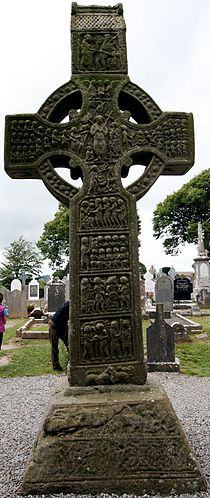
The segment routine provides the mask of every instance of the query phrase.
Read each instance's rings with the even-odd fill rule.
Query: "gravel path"
[[[1,429],[0,442],[0,498],[23,498],[18,493],[26,462],[43,415],[51,395],[52,389],[57,377],[52,375],[45,376],[9,379],[0,379],[1,386],[0,393],[0,425]],[[202,468],[210,483],[210,429],[209,425],[210,405],[210,378],[189,377],[178,373],[154,373],[153,375],[164,387],[173,405],[187,435],[191,445]],[[36,498],[74,498],[75,495],[54,494],[56,495],[36,495]],[[208,498],[210,494],[206,493],[195,494],[197,495],[179,495],[183,498]],[[99,498],[109,498],[109,495],[101,494]],[[128,498],[125,493],[121,498]],[[143,498],[150,498],[148,494]],[[116,498],[116,494],[111,497]],[[158,494],[156,498],[161,498]]]

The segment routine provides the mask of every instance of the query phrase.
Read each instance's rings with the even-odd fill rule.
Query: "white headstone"
[[[22,289],[22,285],[20,280],[16,278],[12,280],[10,290],[11,288],[11,292],[15,290],[21,291]]]
[[[33,279],[29,282],[28,289],[28,299],[34,301],[39,300],[39,283],[34,279]]]
[[[168,274],[172,279],[173,280],[174,280],[176,275],[176,271],[174,267],[172,266],[169,271]]]
[[[155,281],[153,280],[153,276],[150,271],[147,271],[144,276],[145,280],[145,293],[154,293],[155,285]]]

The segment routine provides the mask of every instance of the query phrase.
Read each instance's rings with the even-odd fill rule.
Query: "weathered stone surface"
[[[110,382],[129,382],[143,384],[146,379],[147,369],[144,361],[140,303],[136,201],[146,193],[161,174],[183,174],[192,166],[194,158],[193,133],[193,120],[191,114],[172,112],[163,113],[150,96],[131,82],[127,75],[127,60],[125,30],[122,4],[112,7],[80,6],[73,2],[71,23],[72,43],[72,76],[70,81],[55,91],[34,115],[29,114],[6,117],[5,169],[12,178],[40,178],[52,194],[61,202],[70,207],[70,310],[70,352],[69,381],[71,385],[86,384],[107,381],[107,374]],[[72,179],[82,178],[84,186],[80,189],[64,181],[54,169],[61,166],[69,168]],[[133,164],[139,165],[139,178],[127,188],[123,188],[121,179],[126,176]],[[69,117],[69,122],[62,122],[65,117]]]
[[[18,318],[27,317],[27,288],[25,287],[22,291],[16,290],[14,290],[8,293],[7,301],[8,305],[8,309],[10,318]]]
[[[48,283],[48,312],[55,312],[65,301],[65,284],[61,281],[58,279],[53,279],[53,281]]]
[[[175,349],[174,334],[174,330],[164,319],[164,304],[156,304],[156,317],[154,323],[147,328],[147,363],[149,371],[179,371],[179,362],[175,358]]]
[[[179,421],[164,391],[151,379],[143,386],[120,386],[88,388],[69,387],[65,378],[61,378],[56,385],[42,428],[39,434],[29,461],[22,488],[23,493],[46,493],[56,492],[71,493],[112,493],[121,494],[126,493],[140,495],[158,490],[161,495],[172,493],[193,493],[200,489],[206,489],[205,480],[193,456],[187,440]]]
[[[42,179],[49,191],[62,203],[70,207],[70,309],[68,381],[71,386],[83,386],[78,388],[62,386],[53,399],[26,470],[22,491],[35,493],[56,492],[93,493],[105,492],[141,494],[148,491],[161,493],[193,491],[205,488],[205,482],[193,457],[179,423],[165,394],[153,385],[146,384],[147,368],[144,358],[140,303],[139,269],[136,202],[149,190],[160,175],[185,174],[194,163],[193,119],[191,114],[167,112],[163,113],[150,96],[131,82],[127,75],[127,61],[124,17],[121,3],[113,7],[91,6],[79,6],[74,2],[72,6],[72,79],[55,91],[34,115],[27,114],[6,117],[5,147],[5,170],[13,178]],[[80,189],[62,179],[55,170],[61,166],[69,169],[72,179],[82,178],[83,185]],[[139,178],[125,189],[122,184],[122,177],[126,177],[132,164],[139,165]]]
[[[155,286],[155,293],[156,303],[159,304],[163,304],[165,308],[163,308],[165,312],[174,310],[173,309],[173,281],[171,277],[163,273],[156,281]]]

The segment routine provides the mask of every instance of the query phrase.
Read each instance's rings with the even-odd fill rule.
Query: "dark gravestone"
[[[165,274],[162,274],[157,280],[155,286],[155,292],[156,304],[163,304],[164,306],[164,310],[165,312],[169,311],[169,312],[173,310],[173,279]]]
[[[48,284],[48,311],[51,312],[55,312],[65,301],[65,284],[56,278],[55,280]]]
[[[174,300],[176,301],[191,300],[191,294],[193,290],[191,281],[187,278],[176,278],[174,281]]]
[[[147,328],[147,355],[148,371],[179,371],[179,363],[175,361],[175,352],[174,333],[174,329],[170,325],[165,322],[164,317],[164,304],[156,304],[156,317],[154,323]]]
[[[165,394],[151,382],[145,385],[147,370],[144,360],[140,306],[137,222],[136,203],[150,188],[160,175],[184,174],[193,165],[193,115],[182,113],[164,113],[142,89],[131,83],[127,75],[126,40],[122,4],[111,7],[94,6],[86,7],[72,3],[72,78],[49,97],[36,114],[7,116],[6,124],[5,169],[12,178],[40,178],[52,194],[61,202],[70,207],[70,275],[69,384],[62,378],[46,417],[27,467],[22,490],[26,493],[70,492],[81,493],[113,492],[119,494],[130,491],[136,494],[157,490],[166,493],[171,490],[190,491],[204,486],[200,472],[190,454],[189,446]],[[79,189],[65,182],[54,169],[60,167],[69,168],[72,179],[83,178],[83,187]],[[145,169],[139,166],[139,179],[125,189],[120,179],[126,176],[133,164],[143,165]],[[160,427],[165,449],[162,448],[156,427]],[[61,122],[69,115],[69,123]],[[188,472],[183,478],[183,466]]]
[[[187,331],[184,326],[184,325],[179,322],[175,322],[171,325],[174,331],[174,337],[175,343],[178,342],[186,342],[190,341],[190,338]]]

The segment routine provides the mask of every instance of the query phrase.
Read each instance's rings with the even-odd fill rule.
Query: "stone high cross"
[[[193,164],[194,156],[193,121],[192,115],[181,112],[162,112],[149,95],[136,85],[130,82],[127,72],[125,27],[122,4],[112,7],[80,6],[73,2],[71,22],[72,42],[72,76],[69,82],[57,89],[45,102],[36,114],[6,116],[5,170],[13,178],[41,179],[52,194],[62,203],[70,207],[70,325],[69,338],[70,344],[69,381],[71,385],[115,384],[120,383],[143,384],[146,379],[146,366],[144,361],[140,306],[136,202],[147,192],[160,175],[178,175],[186,173]],[[82,178],[83,186],[79,189],[63,180],[55,170],[60,167],[69,168],[72,179]],[[139,179],[126,188],[122,186],[121,178],[125,177],[133,164],[139,165]],[[69,122],[63,122],[65,117],[69,117]]]

